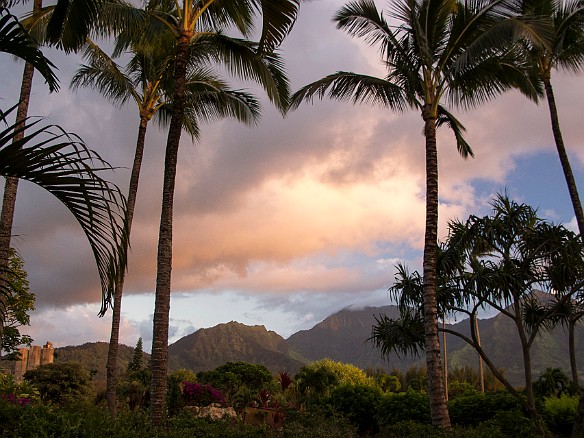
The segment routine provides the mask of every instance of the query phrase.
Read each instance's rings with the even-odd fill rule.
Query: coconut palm
[[[117,277],[125,267],[127,239],[124,220],[125,199],[117,187],[99,176],[105,170],[111,169],[110,165],[90,149],[74,135],[66,132],[56,125],[41,126],[42,119],[27,119],[27,132],[19,141],[12,140],[26,128],[20,123],[8,124],[6,117],[16,110],[14,106],[0,116],[0,122],[5,124],[5,128],[0,131],[0,175],[28,180],[45,189],[55,196],[71,211],[87,237],[96,261],[102,289],[102,315],[109,305]]]
[[[114,103],[121,105],[128,100],[134,100],[138,108],[140,119],[134,159],[127,196],[127,217],[128,236],[131,231],[147,128],[149,122],[153,116],[158,118],[163,126],[168,120],[168,113],[171,106],[168,90],[171,77],[172,56],[160,44],[146,52],[134,53],[124,71],[92,41],[88,39],[84,53],[87,63],[78,70],[70,83],[73,88],[90,87],[99,91]],[[187,110],[182,124],[195,140],[199,137],[199,121],[211,121],[217,118],[231,116],[245,123],[255,123],[259,116],[259,104],[255,98],[248,93],[230,90],[225,82],[210,70],[193,67],[188,70],[186,83],[187,97]],[[116,409],[116,390],[119,329],[124,277],[119,277],[112,312],[112,325],[107,364],[107,397],[109,414],[115,417]]]
[[[85,1],[100,7],[100,23],[111,31],[122,27],[126,32],[119,41],[127,37],[128,44],[143,44],[148,47],[162,35],[172,34],[176,42],[173,52],[173,93],[165,161],[162,207],[159,237],[152,352],[151,418],[154,425],[161,423],[165,403],[168,350],[168,334],[172,257],[172,222],[173,202],[179,144],[187,105],[187,74],[190,64],[208,65],[213,62],[223,63],[229,72],[246,80],[253,80],[263,87],[271,101],[283,110],[287,102],[288,83],[283,71],[280,58],[273,52],[290,30],[295,20],[298,9],[298,0],[212,0],[208,1],[184,0],[182,4],[166,0],[155,0],[148,3],[144,11],[120,2],[114,4],[88,0],[72,0],[71,6]],[[258,43],[226,37],[221,31],[228,27],[233,26],[245,37],[251,35],[256,15],[261,15],[262,23],[261,35]],[[67,26],[76,20],[66,18],[61,36],[67,36]],[[85,28],[81,25],[81,31],[88,31],[91,26]],[[57,15],[59,4],[57,4],[53,16]],[[196,54],[206,53],[202,58]]]
[[[533,46],[527,42],[529,59],[544,87],[549,109],[553,134],[558,154],[569,192],[580,234],[584,236],[584,215],[577,187],[561,132],[559,118],[551,80],[552,71],[556,69],[578,73],[583,71],[584,65],[584,3],[579,0],[525,0],[525,13],[535,14],[547,18],[553,31],[552,38],[547,46]]]
[[[472,150],[463,138],[464,129],[459,122],[444,106],[444,102],[467,108],[488,101],[509,88],[517,87],[532,100],[537,98],[538,92],[525,74],[513,51],[504,49],[515,32],[534,35],[536,20],[503,20],[519,10],[511,0],[476,0],[463,2],[454,0],[399,0],[393,3],[389,12],[390,23],[377,9],[372,0],[355,0],[340,9],[333,18],[338,28],[371,44],[378,44],[388,72],[386,77],[380,78],[346,72],[337,72],[302,88],[292,97],[292,107],[296,107],[303,101],[327,95],[334,99],[377,104],[400,113],[409,107],[420,112],[423,118],[426,154],[426,224],[423,260],[424,300],[424,314],[428,381],[433,425],[446,427],[450,425],[442,380],[436,296],[436,265],[438,210],[438,178],[436,128],[446,123],[454,132],[458,149],[463,157],[472,156]]]

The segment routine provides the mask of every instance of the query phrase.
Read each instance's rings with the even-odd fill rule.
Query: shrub
[[[545,397],[543,405],[543,417],[549,429],[553,432],[562,436],[569,436],[575,419],[578,406],[578,396],[570,396],[563,394],[559,397]]]
[[[369,386],[361,385],[343,385],[334,389],[330,397],[329,402],[334,410],[347,418],[351,423],[357,427],[360,433],[375,432],[378,430],[378,425],[376,415],[381,398],[381,393],[380,389]]]
[[[431,424],[429,401],[427,394],[408,389],[408,391],[400,393],[392,393],[383,395],[380,400],[378,414],[378,422],[380,426],[389,425],[405,421],[412,421],[423,424]]]
[[[197,406],[206,406],[212,403],[217,403],[224,404],[225,402],[221,392],[209,385],[187,382],[183,382],[183,396],[186,405]]]
[[[506,411],[517,412],[521,417],[521,406],[518,400],[512,395],[506,391],[499,391],[492,393],[478,393],[466,395],[461,395],[449,401],[448,407],[452,423],[467,426],[475,426],[482,422],[493,419],[500,411]]]
[[[293,411],[287,412],[283,428],[280,436],[284,438],[296,438],[300,437],[307,438],[358,438],[356,427],[350,424],[346,418],[332,414],[323,409],[313,409],[309,411]]]
[[[62,405],[81,401],[85,401],[91,396],[95,396],[91,380],[91,374],[82,364],[72,363],[54,363],[42,365],[35,369],[27,371],[24,376],[25,380],[29,381],[37,387],[42,401],[54,403]]]

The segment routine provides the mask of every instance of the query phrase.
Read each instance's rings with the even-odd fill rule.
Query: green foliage
[[[274,378],[270,372],[265,366],[239,361],[237,362],[229,362],[219,367],[212,371],[197,373],[197,379],[200,383],[204,383],[220,390],[227,400],[230,400],[239,392],[246,389],[255,395],[262,389],[272,382]]]
[[[33,340],[30,336],[21,334],[19,327],[30,325],[30,317],[29,313],[34,310],[35,295],[29,291],[29,284],[27,274],[24,268],[24,262],[18,253],[11,247],[10,254],[9,265],[5,275],[7,289],[2,291],[5,295],[5,306],[6,304],[4,323],[4,329],[1,346],[2,351],[6,352],[9,359],[17,359],[18,347],[22,345],[26,345],[30,346]]]
[[[467,426],[475,426],[483,422],[494,419],[500,412],[514,412],[521,418],[521,405],[517,398],[505,391],[490,393],[477,393],[465,395],[461,395],[449,401],[449,411],[452,423]]]
[[[422,424],[430,424],[431,422],[429,402],[428,395],[424,393],[414,391],[411,389],[405,392],[392,394],[392,393],[383,395],[379,405],[378,418],[378,422],[380,426],[390,425],[405,421],[415,421]]]
[[[19,382],[14,379],[13,375],[0,373],[0,396],[7,396],[12,395],[20,399],[27,399],[31,401],[36,401],[40,399],[40,395],[38,389],[34,385],[27,381],[21,381]]]
[[[292,411],[287,413],[281,436],[285,438],[309,437],[320,438],[357,438],[358,434],[355,426],[351,425],[347,419],[343,417],[332,415],[327,411],[320,409],[313,409],[305,411]]]
[[[196,375],[192,370],[180,369],[170,374],[167,379],[168,383],[167,398],[167,406],[170,415],[174,415],[178,413],[181,408],[185,405],[183,398],[183,386],[185,382],[192,383],[197,381]]]
[[[577,396],[570,396],[566,394],[562,394],[560,397],[545,397],[543,405],[543,413],[542,415],[549,429],[553,432],[561,436],[569,436],[575,419],[579,401]]]
[[[330,359],[325,359],[316,361],[302,367],[295,377],[296,385],[301,398],[305,402],[314,403],[317,398],[330,395],[332,390],[339,385],[352,385],[375,386],[375,379],[369,376],[361,369],[353,365],[334,361]]]
[[[127,374],[130,374],[143,368],[143,344],[141,336],[137,342],[133,355],[132,360],[128,364],[127,370]]]
[[[40,395],[42,401],[61,405],[65,405],[81,401],[86,401],[92,396],[94,396],[90,372],[80,364],[72,362],[66,363],[55,363],[42,365],[35,369],[27,371],[24,376],[25,379],[33,384],[38,388]]]
[[[350,385],[346,384],[337,387],[333,390],[328,402],[332,407],[334,411],[343,415],[354,425],[358,428],[359,433],[367,433],[376,432],[378,429],[376,414],[381,398],[381,389],[367,385]]]
[[[534,392],[541,397],[548,397],[552,396],[559,397],[560,395],[568,393],[570,385],[570,381],[567,375],[559,368],[547,368],[533,384]]]

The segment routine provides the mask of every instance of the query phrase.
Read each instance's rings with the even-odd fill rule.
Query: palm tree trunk
[[[567,185],[577,222],[580,235],[584,237],[584,215],[578,192],[577,186],[575,180],[564,144],[560,128],[558,114],[552,87],[549,77],[544,77],[544,83],[550,114],[553,133],[559,157]]]
[[[116,416],[116,390],[118,374],[117,363],[119,347],[119,338],[122,300],[124,280],[124,274],[117,279],[116,291],[112,313],[112,324],[107,363],[106,367],[107,371],[106,397],[109,414],[112,418]],[[127,202],[126,219],[127,231],[129,240],[131,230],[135,206],[145,142],[146,131],[149,120],[148,116],[141,115],[135,154],[129,185]]]
[[[6,179],[3,198],[2,209],[0,216],[0,273],[4,271],[7,267],[9,262],[10,246],[18,185],[18,178],[8,177]],[[32,64],[27,62],[24,67],[16,119],[19,128],[24,125],[28,113],[28,109],[34,73],[34,68]],[[3,337],[4,317],[6,310],[5,295],[0,292],[0,343]],[[33,11],[38,11],[42,6],[42,0],[35,0],[33,7]],[[24,136],[24,130],[13,137],[13,142],[20,141]]]
[[[434,426],[445,428],[451,427],[447,404],[445,397],[438,330],[437,301],[436,288],[437,252],[438,211],[438,169],[436,135],[436,117],[432,110],[430,105],[425,105],[422,115],[425,123],[424,133],[426,141],[426,219],[425,240],[423,258],[423,291],[424,325],[426,344],[426,359],[428,375],[428,390],[432,422]]]
[[[533,382],[530,346],[523,322],[522,317],[520,300],[515,297],[514,308],[514,321],[517,327],[521,345],[524,369],[525,389],[527,396],[527,407],[528,413],[534,422],[541,436],[546,436],[546,431],[541,417],[537,411],[535,400],[535,395],[533,389]]]
[[[168,346],[168,336],[171,286],[172,254],[173,202],[179,144],[182,130],[182,123],[184,110],[186,71],[187,51],[192,34],[183,31],[178,40],[175,64],[175,87],[172,105],[172,113],[167,142],[164,173],[162,206],[158,245],[157,266],[156,294],[153,327],[153,334],[151,364],[152,375],[151,386],[151,421],[154,426],[159,426],[163,418],[167,386]]]

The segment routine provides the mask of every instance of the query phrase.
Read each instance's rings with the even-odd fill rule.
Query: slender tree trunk
[[[422,115],[425,123],[426,153],[426,223],[423,259],[423,291],[424,323],[426,346],[426,359],[428,374],[428,391],[432,421],[433,425],[442,428],[451,428],[447,404],[445,397],[438,330],[438,325],[436,285],[438,214],[438,169],[436,135],[436,117],[433,113],[430,105],[425,105]]]
[[[0,216],[0,274],[8,267],[10,254],[10,246],[18,185],[18,178],[12,177],[6,178],[3,198],[2,209]],[[25,120],[28,114],[28,109],[34,73],[34,69],[33,65],[27,62],[24,67],[16,118],[17,128],[24,127]],[[3,337],[3,333],[5,314],[6,310],[5,295],[0,290],[0,344]],[[42,6],[42,0],[35,0],[33,7],[33,11],[39,10]],[[24,130],[14,136],[13,142],[20,141],[24,136]]]
[[[119,347],[119,338],[122,300],[124,280],[124,274],[117,280],[116,291],[112,313],[112,323],[111,332],[106,369],[107,369],[107,375],[106,394],[108,410],[111,417],[116,417],[116,390],[118,374],[117,363]],[[135,206],[145,142],[145,139],[149,117],[145,115],[141,115],[135,154],[129,185],[127,203],[126,217],[128,236],[129,240],[131,230]]]
[[[443,335],[443,353],[444,361],[443,359],[444,365],[444,378],[445,396],[447,403],[449,399],[449,386],[448,365],[447,342],[447,337],[445,317],[443,313],[443,326],[444,330]]]
[[[478,354],[479,362],[479,372],[480,384],[481,392],[484,394],[485,390],[484,369],[482,357]],[[479,347],[481,347],[481,343],[478,319],[475,313],[475,328],[477,336],[477,342]]]
[[[519,299],[515,299],[514,307],[515,313],[514,321],[517,327],[521,344],[524,368],[525,388],[527,395],[527,404],[528,412],[535,424],[541,436],[546,436],[546,431],[541,417],[537,411],[535,400],[535,395],[533,389],[533,383],[530,347],[522,320],[521,309],[521,305]]]
[[[159,235],[157,267],[156,294],[153,327],[153,337],[151,363],[152,376],[151,385],[151,421],[154,426],[159,426],[163,420],[167,385],[168,347],[168,336],[171,286],[172,254],[173,202],[179,144],[182,130],[182,123],[184,110],[186,67],[188,45],[192,35],[183,31],[178,40],[175,67],[175,87],[172,105],[172,113],[167,142],[164,174],[162,208]]]
[[[552,130],[561,164],[568,188],[570,197],[576,218],[580,235],[584,237],[584,215],[578,192],[577,186],[574,177],[567,152],[565,148],[559,123],[559,118],[556,105],[552,87],[549,77],[544,77],[544,84],[551,118]]]

